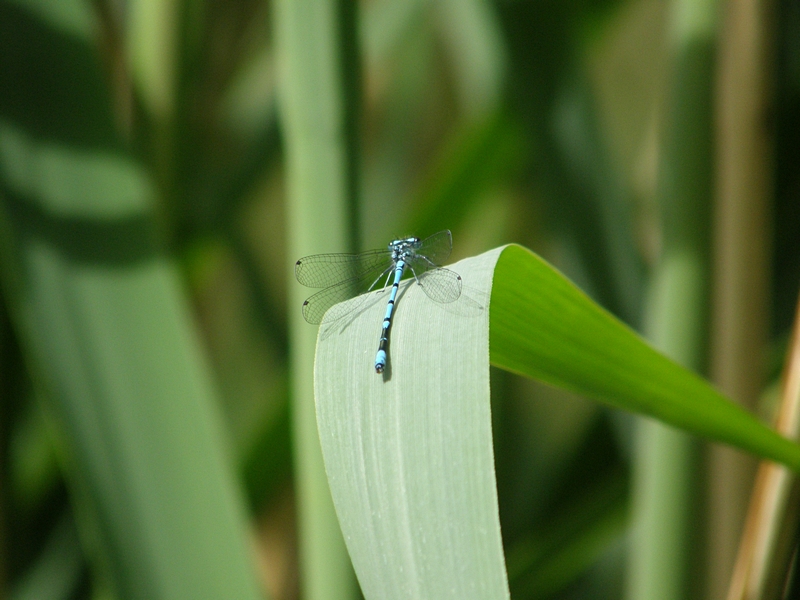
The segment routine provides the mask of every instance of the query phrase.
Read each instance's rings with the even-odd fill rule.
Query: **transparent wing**
[[[391,256],[388,250],[372,250],[356,254],[319,254],[305,257],[298,260],[295,266],[295,274],[298,282],[305,286],[317,288],[326,288],[354,279],[358,279],[368,273],[386,268],[391,262]]]
[[[302,309],[303,316],[307,322],[314,324],[321,323],[326,312],[334,305],[345,301],[358,295],[357,278],[353,278],[342,282],[336,285],[328,287],[318,292],[307,299],[304,303]]]
[[[424,273],[418,277],[417,281],[429,298],[440,303],[449,303],[458,299],[461,293],[462,280],[460,276],[453,271],[442,268],[435,268]]]
[[[418,275],[428,270],[442,265],[446,262],[450,255],[452,250],[452,238],[450,230],[445,230],[434,234],[422,240],[419,247],[416,251],[416,257],[413,262],[414,269]]]
[[[391,266],[379,272],[379,267],[375,267],[358,277],[354,277],[328,287],[314,294],[305,301],[302,308],[303,315],[306,321],[313,324],[317,324],[323,321],[330,322],[340,318],[356,309],[367,296],[363,293],[369,291],[391,270]],[[350,299],[354,300],[340,305]],[[341,304],[332,309],[336,304]]]

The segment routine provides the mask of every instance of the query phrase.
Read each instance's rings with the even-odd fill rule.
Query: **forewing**
[[[440,266],[446,263],[452,251],[452,238],[450,230],[444,230],[430,236],[422,241],[418,250],[417,254],[425,257],[426,261],[419,261],[427,264],[422,265],[424,270],[431,269],[435,266]]]
[[[380,265],[367,271],[360,276],[351,278],[317,292],[305,301],[302,308],[304,318],[310,323],[314,324],[334,321],[356,309],[366,297],[365,293],[371,290],[379,280],[383,278],[390,268],[380,271]],[[331,308],[350,299],[354,301]]]
[[[372,250],[357,254],[320,254],[304,257],[297,261],[295,268],[295,272],[298,282],[305,286],[317,288],[327,288],[354,279],[359,279],[366,274],[379,269],[382,270],[391,262],[391,258],[387,250]]]
[[[418,283],[429,298],[440,303],[450,303],[460,298],[462,282],[461,277],[456,273],[450,270],[442,268],[437,268],[424,273],[418,277]]]

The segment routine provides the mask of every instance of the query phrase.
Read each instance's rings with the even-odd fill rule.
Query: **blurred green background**
[[[729,395],[770,420],[800,277],[800,7],[790,0],[769,3],[662,0],[379,0],[297,3],[259,0],[0,0],[0,598],[359,598],[345,555],[308,557],[318,526],[308,515],[295,403],[312,374],[289,361],[301,322],[293,254],[378,248],[397,236],[453,230],[455,260],[513,241],[539,252],[603,305],[677,360],[709,376]],[[577,397],[495,370],[492,389],[500,516],[513,598],[619,598],[634,595],[637,548],[628,529],[648,494],[641,473],[654,471],[635,420]],[[338,53],[308,97],[328,93],[321,80],[331,76],[339,87],[345,191],[341,229],[312,248],[298,238],[285,171],[289,106],[280,104],[278,87],[294,74],[279,66],[279,56],[304,48],[278,48],[281,19],[308,17],[310,53],[317,30],[331,32]],[[683,515],[662,525],[679,533],[675,597],[718,598],[727,586],[754,461],[681,439],[661,452],[686,458],[664,481],[682,493]],[[343,565],[329,581],[324,565]]]

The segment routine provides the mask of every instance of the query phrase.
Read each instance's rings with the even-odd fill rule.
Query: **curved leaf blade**
[[[800,447],[779,435],[717,391],[702,378],[660,354],[636,333],[599,306],[556,270],[530,251],[518,246],[509,246],[501,255],[495,270],[490,317],[491,360],[496,366],[592,397],[614,407],[654,417],[674,426],[707,438],[732,445],[762,457],[782,462],[796,471],[800,470]]]
[[[391,332],[389,372],[386,377],[376,374],[373,365],[388,293],[373,292],[353,315],[320,327],[315,368],[315,392],[320,439],[331,490],[342,530],[365,598],[432,600],[474,598],[503,600],[509,597],[498,514],[491,429],[489,382],[488,303],[492,274],[499,249],[449,267],[464,279],[460,299],[447,304],[433,302],[411,278],[402,284]]]
[[[333,500],[365,598],[508,598],[508,590],[497,509],[489,400],[489,347],[494,365],[587,395],[617,408],[649,415],[686,430],[800,468],[800,447],[775,433],[693,373],[657,352],[632,330],[605,311],[545,261],[524,248],[510,246],[449,266],[465,281],[461,299],[449,305],[433,303],[411,279],[404,283],[396,307],[390,350],[391,369],[387,378],[376,374],[372,367],[387,294],[372,293],[353,314],[320,327],[315,367],[315,391],[318,428]]]

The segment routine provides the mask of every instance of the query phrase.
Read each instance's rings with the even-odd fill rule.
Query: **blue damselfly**
[[[298,259],[295,268],[296,279],[307,287],[324,288],[306,300],[302,309],[304,318],[310,323],[332,322],[353,311],[361,302],[352,302],[339,307],[335,305],[374,289],[383,280],[383,290],[392,282],[375,362],[375,372],[382,373],[386,365],[389,336],[394,306],[400,282],[407,268],[429,298],[440,303],[449,303],[458,299],[461,292],[461,279],[459,275],[440,266],[450,255],[452,247],[452,238],[449,230],[444,230],[422,240],[414,236],[393,240],[386,249],[371,250],[356,254],[320,254]]]

